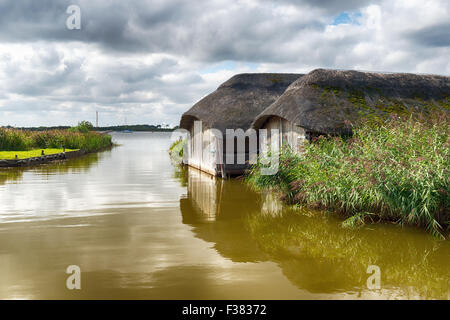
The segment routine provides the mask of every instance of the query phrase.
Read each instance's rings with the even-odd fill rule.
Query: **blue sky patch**
[[[350,24],[359,25],[358,18],[359,18],[363,15],[359,12],[350,13],[346,12],[342,12],[335,18],[332,24],[333,25],[346,24]]]

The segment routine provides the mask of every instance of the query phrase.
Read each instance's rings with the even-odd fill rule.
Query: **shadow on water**
[[[381,290],[376,290],[375,296],[393,298],[448,298],[449,291],[450,269],[447,261],[450,254],[450,245],[448,241],[436,240],[421,230],[385,224],[371,225],[355,230],[342,228],[338,219],[319,212],[288,207],[281,204],[272,193],[258,194],[248,189],[242,181],[217,179],[194,169],[185,170],[177,175],[187,182],[187,197],[180,200],[183,223],[191,225],[196,237],[215,244],[214,248],[224,257],[236,262],[272,261],[280,266],[284,275],[298,288],[314,293],[327,293],[352,292],[356,294],[367,294],[368,265],[380,266],[381,273]]]
[[[16,182],[21,182],[24,172],[33,172],[42,175],[53,175],[71,173],[81,173],[86,172],[94,165],[98,163],[100,157],[107,157],[111,153],[111,149],[100,153],[94,153],[85,155],[78,158],[62,161],[58,161],[36,166],[32,167],[0,168],[0,185],[9,181]]]

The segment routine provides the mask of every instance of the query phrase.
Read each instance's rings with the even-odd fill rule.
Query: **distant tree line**
[[[91,130],[98,131],[127,131],[125,130],[134,131],[155,131],[170,132],[178,128],[178,126],[171,128],[164,128],[160,125],[125,125],[113,126],[99,127],[95,127],[91,124],[87,122],[83,122],[83,125]],[[35,131],[61,130],[66,130],[72,128],[69,126],[56,126],[46,127],[42,126],[36,127],[24,127],[20,128],[20,127],[5,126],[2,128],[12,128],[24,130]]]
[[[124,131],[128,130],[133,131],[157,131],[170,132],[176,129],[178,127],[172,128],[164,128],[160,125],[121,125],[119,126],[95,127],[93,129],[93,130],[100,131]]]

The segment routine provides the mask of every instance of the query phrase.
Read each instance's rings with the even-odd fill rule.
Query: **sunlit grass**
[[[62,149],[48,148],[47,149],[35,149],[27,151],[0,151],[0,159],[7,160],[11,159],[15,159],[16,154],[18,158],[19,159],[23,159],[35,157],[40,157],[43,150],[45,155],[50,155],[54,154],[61,153],[65,150]],[[65,152],[75,151],[79,149],[66,149]]]

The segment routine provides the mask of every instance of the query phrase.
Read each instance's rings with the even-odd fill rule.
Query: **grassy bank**
[[[281,191],[283,198],[292,203],[339,212],[347,217],[343,224],[348,227],[363,224],[369,221],[388,220],[425,227],[432,234],[441,237],[448,232],[449,220],[450,171],[449,115],[441,114],[430,119],[394,119],[382,125],[375,126],[365,125],[355,129],[352,138],[320,138],[305,147],[305,153],[301,155],[295,154],[286,149],[280,153],[280,168],[276,175],[268,176],[261,175],[260,164],[254,166],[247,175],[247,181],[257,189],[273,188]]]
[[[108,147],[112,145],[112,136],[101,134],[96,132],[90,131],[90,126],[80,122],[79,126],[64,130],[34,131],[30,131],[15,129],[0,128],[0,151],[29,151],[35,149],[60,149],[64,148],[73,150],[82,149],[88,152],[99,150]]]
[[[63,149],[54,149],[48,148],[46,149],[35,149],[27,151],[0,151],[0,159],[4,159],[8,160],[11,159],[15,159],[16,154],[18,158],[19,159],[24,159],[41,156],[43,150],[45,155],[49,155],[61,153],[65,150]],[[74,149],[65,149],[66,152],[75,151],[77,151]]]

